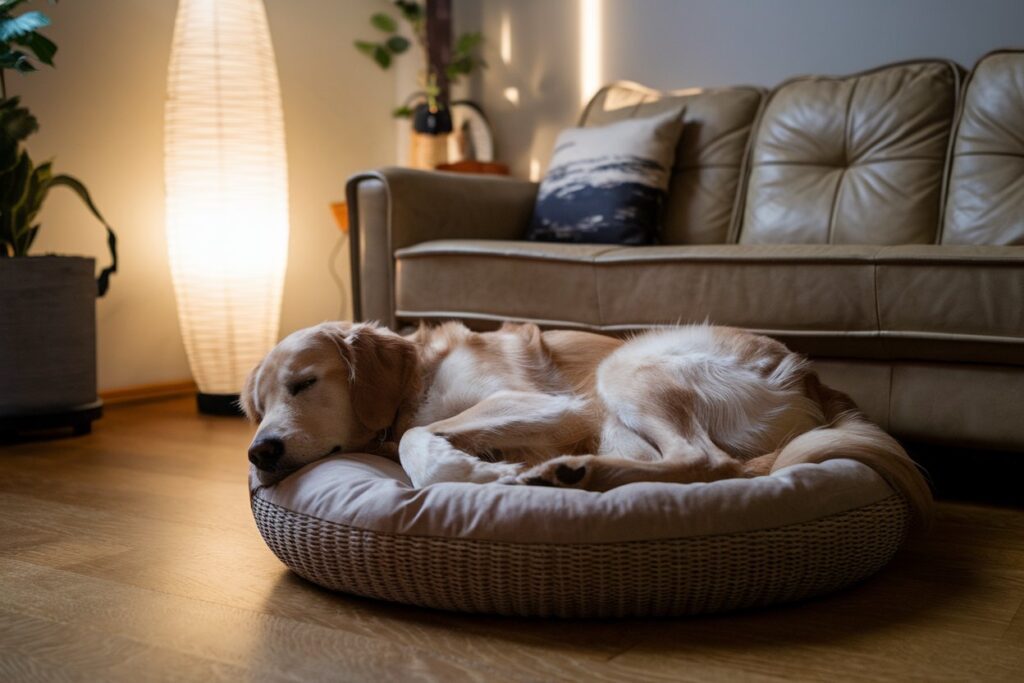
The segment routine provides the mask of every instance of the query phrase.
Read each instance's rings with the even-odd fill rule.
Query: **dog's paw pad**
[[[563,464],[559,464],[555,470],[555,475],[560,483],[571,486],[576,484],[583,480],[586,475],[586,466],[581,466],[576,468]]]
[[[515,483],[522,485],[556,487],[585,488],[588,478],[591,473],[587,464],[580,462],[577,457],[568,458],[544,462],[531,468],[517,476]]]

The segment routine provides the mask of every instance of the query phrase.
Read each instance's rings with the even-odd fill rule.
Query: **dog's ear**
[[[258,411],[255,393],[256,385],[256,379],[262,366],[262,360],[247,376],[241,392],[239,396],[239,404],[244,414],[250,422],[259,422],[262,418]]]
[[[350,364],[350,379],[352,407],[356,418],[367,430],[375,433],[392,426],[402,405],[414,395],[417,389],[417,347],[414,343],[398,335],[369,326],[357,326],[348,331],[339,347]]]

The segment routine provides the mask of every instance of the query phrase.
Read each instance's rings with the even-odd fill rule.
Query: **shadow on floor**
[[[1020,483],[1024,478],[1024,454],[1020,453],[960,448],[952,448],[912,442],[903,444],[914,459],[927,473],[936,496],[940,500],[958,501],[1024,508],[1024,488]]]

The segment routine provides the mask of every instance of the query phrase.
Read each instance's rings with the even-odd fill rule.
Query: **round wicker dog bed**
[[[604,493],[536,487],[443,483],[415,490],[397,464],[371,455],[343,455],[320,461],[267,488],[250,475],[251,504],[258,528],[270,548],[292,571],[321,586],[364,596],[448,610],[516,615],[585,617],[680,615],[723,611],[795,600],[833,591],[871,575],[888,562],[900,546],[908,528],[908,505],[871,469],[850,459],[794,466],[765,477],[700,484],[633,484]]]

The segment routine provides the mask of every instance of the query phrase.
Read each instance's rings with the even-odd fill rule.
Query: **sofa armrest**
[[[357,320],[376,320],[394,328],[394,254],[396,250],[422,242],[439,239],[520,239],[525,232],[531,217],[537,190],[537,183],[503,177],[414,170],[402,168],[385,168],[352,176],[346,186],[350,229],[349,233],[353,299],[353,317]]]

